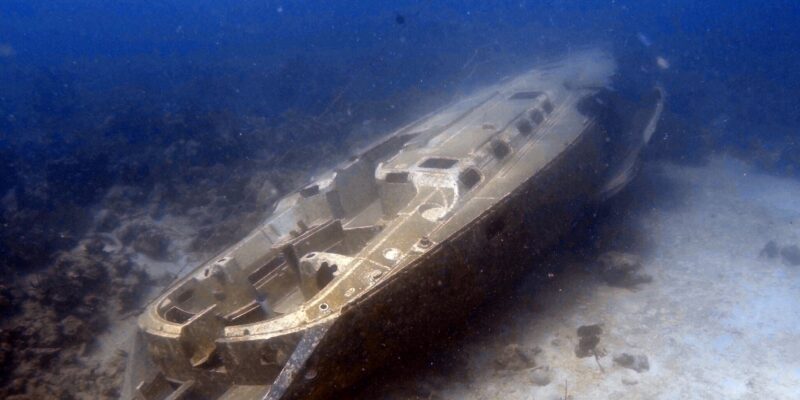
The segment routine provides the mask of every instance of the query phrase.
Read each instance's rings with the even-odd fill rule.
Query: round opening
[[[322,303],[319,305],[319,309],[322,311],[327,311],[329,309],[329,305],[326,303]]]
[[[446,208],[440,205],[431,203],[426,203],[419,206],[418,211],[425,219],[433,222],[437,221],[443,217],[447,212]]]
[[[249,335],[250,333],[249,329],[244,329],[243,332],[244,335]]]
[[[399,249],[395,248],[388,248],[383,251],[383,254],[384,258],[390,261],[395,261],[399,259],[401,255],[401,251]]]
[[[316,256],[316,253],[314,252],[310,253],[309,253],[304,257],[308,258],[312,258]]]
[[[419,240],[419,247],[423,248],[427,248],[431,246],[432,244],[431,240],[429,238],[425,237],[424,237]]]

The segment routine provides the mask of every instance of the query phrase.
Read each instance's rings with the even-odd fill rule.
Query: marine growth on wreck
[[[623,101],[607,88],[616,67],[611,55],[599,50],[588,50],[546,64],[481,89],[382,138],[331,171],[318,174],[312,182],[278,202],[270,217],[247,237],[194,270],[151,303],[139,319],[142,345],[134,350],[141,363],[131,365],[136,396],[146,399],[201,395],[225,398],[322,398],[348,387],[415,338],[423,327],[429,333],[468,312],[521,273],[532,258],[549,250],[583,213],[620,190],[633,176],[640,151],[650,138],[663,108],[660,88],[641,110],[620,108]],[[523,245],[529,252],[522,256],[515,250]]]

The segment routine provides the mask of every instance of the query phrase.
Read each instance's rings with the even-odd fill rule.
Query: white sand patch
[[[778,258],[759,257],[759,252],[770,239],[781,245],[800,244],[800,182],[755,173],[743,163],[727,158],[718,158],[701,168],[666,165],[649,165],[640,179],[658,178],[674,185],[677,192],[627,215],[625,224],[648,244],[643,252],[643,272],[653,276],[653,282],[634,290],[610,287],[599,281],[589,265],[568,265],[561,275],[534,294],[534,280],[519,287],[521,301],[491,330],[498,334],[468,343],[461,351],[468,354],[467,373],[470,382],[444,381],[435,392],[444,399],[563,399],[566,385],[571,399],[792,399],[800,394],[800,266],[789,266]],[[533,385],[531,371],[498,374],[492,363],[504,346],[512,342],[529,347],[539,346],[543,352],[536,357],[537,364],[549,366],[552,382],[545,386]],[[602,373],[593,357],[579,359],[575,355],[578,325],[604,323],[600,346],[608,354],[598,360],[606,371]],[[650,370],[639,373],[614,364],[611,355],[622,352],[647,355]]]

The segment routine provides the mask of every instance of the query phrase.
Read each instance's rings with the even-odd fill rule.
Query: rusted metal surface
[[[616,123],[625,117],[614,111],[614,97],[604,89],[614,71],[614,61],[602,52],[592,51],[572,56],[486,88],[468,98],[405,127],[282,200],[269,220],[244,240],[195,270],[149,306],[138,321],[153,373],[128,374],[141,381],[131,395],[148,400],[189,398],[250,399],[324,399],[348,387],[376,368],[402,358],[404,353],[423,351],[450,326],[483,301],[495,295],[563,237],[578,218],[611,191],[618,191],[631,177],[640,149],[646,142],[660,113],[663,95],[660,91],[629,123]]]

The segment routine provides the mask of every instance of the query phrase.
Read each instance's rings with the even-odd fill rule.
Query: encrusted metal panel
[[[592,168],[578,167],[576,161],[595,165],[602,160],[595,150],[600,138],[599,131],[594,132],[575,144],[575,151],[558,158],[493,208],[484,211],[477,221],[433,247],[407,268],[381,282],[365,296],[350,304],[337,319],[313,356],[307,368],[314,368],[318,375],[314,382],[296,381],[286,399],[325,399],[357,382],[366,371],[370,371],[393,357],[401,357],[406,352],[424,351],[451,326],[488,297],[501,290],[523,271],[528,270],[567,232],[581,212],[592,205],[592,195],[598,184]],[[504,227],[487,238],[497,220],[505,221]],[[561,185],[568,179],[573,185]]]
[[[193,381],[190,392],[236,400],[269,389],[268,399],[322,398],[345,388],[392,357],[402,357],[403,351],[424,351],[428,343],[531,265],[567,232],[583,211],[592,206],[608,172],[608,134],[600,119],[579,109],[580,102],[596,94],[614,72],[613,61],[601,52],[588,53],[510,78],[403,128],[281,201],[272,216],[252,235],[195,270],[147,308],[139,323],[161,377],[177,383]]]

